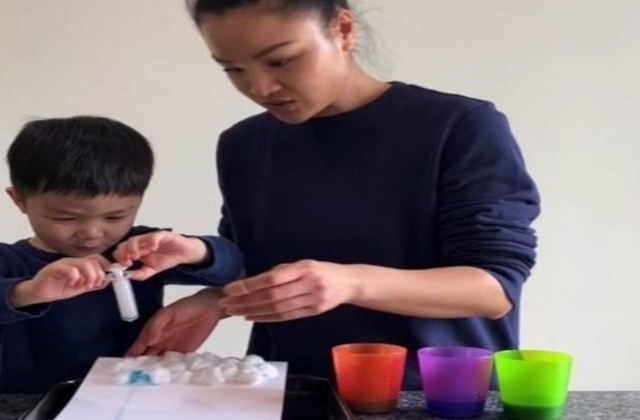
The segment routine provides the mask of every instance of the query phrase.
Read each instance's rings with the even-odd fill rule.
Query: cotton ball
[[[218,364],[220,366],[224,369],[234,366],[238,366],[243,363],[242,362],[240,358],[234,357],[225,357],[220,360]]]
[[[213,362],[202,357],[200,357],[196,359],[189,365],[189,369],[194,370],[199,370],[213,367],[215,365]]]
[[[212,369],[201,369],[194,373],[191,379],[191,383],[195,384],[204,385],[212,385],[219,381],[214,374]]]
[[[245,364],[252,365],[259,365],[265,362],[263,358],[257,355],[249,354],[251,355],[246,355],[242,360]]]
[[[184,384],[189,383],[192,379],[194,375],[191,371],[187,370],[183,370],[181,371],[175,371],[171,372],[171,382],[173,383]]]
[[[162,385],[167,384],[171,382],[171,372],[167,369],[159,366],[151,369],[146,373],[148,373],[152,383],[156,385]]]
[[[136,365],[136,360],[132,358],[126,358],[119,360],[113,364],[112,369],[117,372],[119,372],[127,370],[127,371],[132,369],[137,366]]]
[[[234,384],[251,385],[255,384],[261,380],[261,374],[254,367],[250,366],[242,366],[235,375],[227,380],[228,383]]]
[[[191,352],[185,354],[183,359],[185,363],[190,368],[192,363],[200,357],[197,353],[193,352]]]
[[[162,357],[164,362],[165,361],[177,361],[182,362],[184,359],[184,354],[179,352],[173,351],[168,351],[164,353]]]
[[[220,370],[220,372],[225,381],[230,379],[237,375],[240,371],[240,367],[239,363],[230,361],[224,361],[216,367]]]
[[[159,365],[171,371],[180,371],[185,370],[187,369],[187,365],[181,360],[169,359],[171,360],[163,360]]]
[[[267,378],[273,378],[277,377],[279,372],[277,368],[273,365],[265,362],[256,366],[257,371],[264,377]]]
[[[166,352],[162,357],[156,356],[141,356],[134,358],[123,359],[111,365],[105,372],[112,383],[120,385],[127,384],[149,384],[162,385],[170,383],[184,384],[211,385],[218,383],[227,383],[237,385],[252,385],[261,381],[265,378],[272,378],[278,376],[278,371],[275,366],[265,362],[263,358],[257,355],[247,355],[243,358],[233,357],[222,357],[210,352],[205,352],[201,354],[195,353]]]
[[[200,356],[205,360],[206,360],[211,363],[211,364],[216,365],[222,361],[223,359],[222,357],[218,355],[211,352],[206,351]]]
[[[116,372],[111,375],[111,383],[115,384],[116,385],[124,385],[128,383],[130,375],[130,371],[118,371],[120,372]]]
[[[161,362],[162,358],[159,356],[151,356],[145,355],[143,356],[139,356],[135,358],[135,363],[137,367],[143,368],[152,367],[156,365]]]
[[[142,356],[135,357],[134,360],[137,365],[140,365],[145,363],[151,360],[157,359],[159,357],[157,356],[142,355]]]
[[[215,379],[217,383],[225,383],[226,380],[222,373],[220,366],[215,366],[211,371],[213,376]]]

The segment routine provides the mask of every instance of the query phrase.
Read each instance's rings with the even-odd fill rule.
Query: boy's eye
[[[118,221],[122,220],[127,216],[121,215],[117,216],[111,216],[107,217],[107,220],[110,221]]]
[[[70,217],[53,217],[51,218],[53,221],[60,222],[69,222],[74,221],[74,218]]]

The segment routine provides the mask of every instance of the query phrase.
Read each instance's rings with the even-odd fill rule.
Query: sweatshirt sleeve
[[[34,305],[22,308],[14,308],[10,301],[10,296],[15,286],[21,282],[30,279],[28,278],[8,278],[0,277],[0,325],[4,325],[27,320],[39,317],[45,314],[50,307],[50,304],[42,304]]]
[[[441,177],[439,181],[438,228],[445,266],[472,266],[486,270],[499,281],[514,306],[519,303],[522,286],[535,263],[537,239],[531,225],[540,212],[540,198],[534,182],[528,174],[521,153],[511,132],[506,118],[489,103],[483,103],[464,112],[453,125],[448,139],[442,150]]]
[[[223,286],[239,278],[241,272],[243,268],[243,259],[241,254],[236,245],[226,238],[217,236],[197,236],[195,237],[203,241],[208,248],[212,256],[212,261],[209,265],[203,266],[188,266],[186,265],[177,267],[175,271],[178,276],[168,275],[166,283],[175,284],[196,284],[212,286]]]

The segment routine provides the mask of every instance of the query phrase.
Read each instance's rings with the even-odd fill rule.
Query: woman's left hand
[[[274,322],[291,320],[321,314],[353,299],[361,282],[358,276],[358,265],[345,265],[309,260],[304,260],[293,263],[280,265],[267,272],[228,284],[223,291],[227,296],[219,302],[227,314],[243,316],[249,321],[262,322]]]

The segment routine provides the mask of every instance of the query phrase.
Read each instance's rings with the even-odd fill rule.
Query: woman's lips
[[[295,101],[293,100],[271,100],[273,101],[268,101],[264,103],[265,107],[271,110],[278,111],[285,111],[289,110],[294,107]]]

